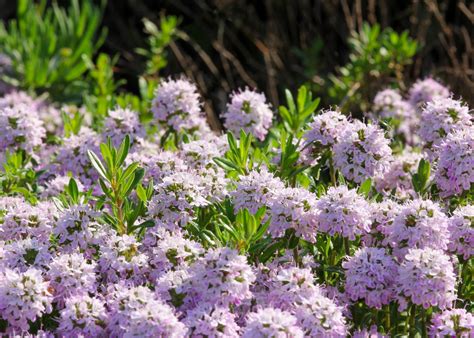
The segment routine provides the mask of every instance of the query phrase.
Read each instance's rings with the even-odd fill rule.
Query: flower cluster
[[[409,90],[409,101],[412,105],[416,107],[420,107],[426,103],[429,102],[438,97],[442,98],[446,98],[450,96],[449,89],[440,83],[435,80],[431,78],[427,78],[422,80],[418,80]]]
[[[464,257],[464,259],[470,259],[474,254],[474,205],[467,205],[459,208],[454,211],[453,215],[450,219],[448,227],[450,235],[450,240],[448,244],[448,249],[452,252]]]
[[[347,128],[343,132],[340,137],[341,141],[335,144],[333,149],[334,153],[334,165],[347,179],[357,183],[361,183],[368,178],[387,171],[390,163],[392,154],[388,139],[384,137],[383,131],[375,125],[367,125],[359,121],[355,121]]]
[[[251,299],[250,285],[255,281],[255,276],[245,257],[240,255],[234,250],[226,248],[208,251],[205,256],[190,267],[189,273],[190,275],[183,285],[185,291],[191,299],[188,300],[194,303],[200,303],[213,304],[227,306],[231,304],[238,305]]]
[[[387,254],[383,248],[364,247],[357,250],[355,254],[343,263],[343,268],[347,270],[346,275],[345,291],[352,300],[364,299],[365,303],[369,306],[379,308],[391,301],[394,295],[394,284],[397,272],[397,266],[393,258]]]
[[[115,146],[119,146],[123,138],[123,135],[129,135],[132,142],[138,138],[143,138],[146,134],[144,127],[140,123],[138,113],[128,109],[116,108],[116,109],[108,111],[108,115],[104,122],[103,136],[106,141],[109,136],[112,142]]]
[[[271,219],[271,223],[268,231],[273,237],[281,237],[287,229],[293,229],[298,236],[312,242],[316,242],[316,237],[318,221],[318,211],[316,208],[316,196],[305,189],[299,188],[284,188],[276,193],[270,201],[269,212]]]
[[[97,287],[95,270],[96,268],[96,263],[94,262],[89,263],[82,254],[73,253],[71,254],[65,254],[55,257],[49,265],[48,278],[50,281],[50,285],[54,291],[55,302],[56,300],[61,306],[65,299],[76,293],[87,294],[88,292],[93,293],[95,292]]]
[[[259,208],[263,206],[270,206],[274,197],[279,191],[283,190],[285,186],[283,182],[265,169],[263,168],[259,171],[252,171],[247,175],[240,177],[236,189],[230,192],[230,196],[233,198],[235,209],[238,210],[246,208],[252,213],[256,213]]]
[[[241,130],[252,133],[256,138],[263,141],[268,132],[268,130],[272,123],[273,113],[268,104],[264,95],[248,89],[242,91],[233,93],[231,97],[231,101],[227,106],[227,111],[222,115],[225,120],[224,126],[236,135],[239,135],[240,131]]]
[[[465,191],[468,191],[474,187],[474,126],[469,126],[455,131],[447,136],[442,142],[439,149],[439,157],[438,164],[435,176],[435,180],[444,197],[461,194]]]
[[[403,199],[414,196],[414,193],[412,185],[412,175],[416,172],[419,163],[422,158],[421,154],[410,151],[406,151],[401,154],[393,157],[393,159],[389,166],[388,171],[375,177],[375,184],[378,191],[387,194],[394,192],[396,196]]]
[[[67,299],[64,309],[61,310],[58,331],[61,335],[70,336],[100,336],[105,334],[105,327],[108,320],[108,314],[105,307],[105,303],[101,299],[85,295],[76,295]]]
[[[249,314],[245,328],[242,337],[247,338],[251,338],[256,337],[260,338],[271,337],[288,338],[292,337],[296,338],[300,338],[304,336],[302,329],[296,325],[298,320],[290,313],[281,310],[272,308],[264,308],[256,312]]]
[[[206,125],[204,117],[202,116],[200,98],[196,86],[185,78],[175,80],[171,79],[162,80],[156,89],[155,96],[152,103],[152,110],[155,119],[171,128],[176,132],[183,130],[189,131],[199,129]]]
[[[187,329],[177,318],[172,308],[159,300],[154,295],[148,288],[141,286],[129,288],[123,286],[119,286],[110,292],[108,304],[110,318],[108,322],[108,328],[110,333],[114,336],[164,337],[182,337],[186,335]]]
[[[316,205],[319,211],[319,230],[332,235],[338,234],[344,237],[354,240],[356,235],[360,235],[370,231],[371,217],[371,211],[368,202],[353,189],[349,189],[345,186],[340,186],[336,188],[331,187],[328,191],[326,195],[319,199]]]
[[[423,142],[428,155],[433,159],[438,148],[441,144],[442,140],[450,133],[462,128],[472,125],[472,118],[469,112],[469,108],[460,101],[449,98],[438,97],[427,103],[422,112],[421,117],[419,134]]]
[[[31,268],[21,274],[11,269],[6,269],[0,272],[0,317],[7,321],[13,334],[16,330],[23,331],[28,330],[29,326],[28,321],[34,321],[46,313],[50,313],[52,310],[51,304],[52,300],[48,282],[44,280],[39,269]]]
[[[82,127],[78,134],[63,139],[63,145],[58,149],[55,163],[57,167],[56,172],[61,175],[73,174],[87,189],[97,182],[98,176],[97,172],[93,169],[90,161],[87,155],[88,150],[93,151],[97,153],[99,149],[99,145],[101,140],[99,135],[91,129],[84,127]]]
[[[439,314],[436,314],[432,320],[432,324],[430,330],[430,335],[435,336],[445,336],[468,337],[472,336],[474,333],[474,316],[470,313],[463,309],[454,309],[450,310],[447,310]]]
[[[13,151],[20,149],[22,149],[30,153],[33,153],[36,147],[40,146],[43,142],[46,132],[41,121],[38,116],[36,111],[26,104],[17,104],[11,107],[0,107],[0,151],[4,151],[8,150]]]
[[[401,309],[406,308],[408,301],[426,308],[433,306],[437,306],[442,309],[450,308],[456,298],[455,287],[456,280],[453,265],[448,256],[443,251],[436,249],[427,248],[425,249],[410,249],[404,258],[399,268],[396,284],[396,290],[398,293],[398,301]]]
[[[395,254],[399,257],[403,257],[407,250],[411,248],[429,248],[446,250],[449,240],[448,217],[442,212],[437,204],[429,200],[422,200],[418,199],[408,202],[403,206],[387,231],[387,240],[390,246],[394,248]]]
[[[473,333],[473,316],[469,313],[474,235],[473,183],[474,179],[472,116],[467,106],[455,100],[446,88],[430,78],[416,83],[408,92],[386,89],[376,93],[371,111],[363,114],[369,123],[345,115],[336,107],[306,116],[309,121],[294,121],[301,127],[290,135],[288,125],[275,117],[264,95],[247,89],[232,94],[223,117],[225,129],[235,134],[242,130],[255,136],[249,142],[211,132],[205,120],[196,86],[184,78],[176,80],[169,78],[158,83],[150,112],[137,112],[118,106],[99,118],[82,107],[68,107],[14,91],[0,99],[0,163],[0,183],[0,335],[10,336],[67,337],[377,337],[410,335],[470,337]],[[118,147],[127,134],[131,143],[126,155]],[[73,113],[77,110],[85,118],[79,127]],[[295,104],[308,107],[300,94]],[[7,155],[12,152],[26,153],[25,158]]]
[[[311,159],[318,158],[322,150],[327,149],[331,149],[332,146],[338,142],[341,136],[341,130],[345,129],[349,124],[347,117],[338,111],[328,110],[314,117],[313,121],[309,125],[308,131],[303,135],[304,139],[302,155],[307,159]]]

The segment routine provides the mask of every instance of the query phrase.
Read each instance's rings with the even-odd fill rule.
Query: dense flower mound
[[[341,309],[334,301],[321,294],[316,292],[308,298],[304,298],[298,303],[295,311],[295,315],[298,319],[299,326],[302,328],[306,335],[316,337],[320,336],[329,337],[341,337],[346,336],[348,332],[346,322]]]
[[[149,209],[150,215],[166,224],[171,228],[176,225],[184,225],[193,217],[193,208],[209,204],[206,188],[203,184],[203,178],[197,174],[189,171],[190,172],[176,172],[164,178],[162,182],[155,187],[156,194],[150,202]]]
[[[403,257],[407,250],[411,248],[429,248],[446,250],[449,240],[448,218],[440,209],[439,205],[429,200],[423,200],[417,199],[407,203],[403,206],[391,225],[388,230],[387,240],[390,246],[394,248],[395,254],[399,257]]]
[[[432,306],[436,306],[442,309],[450,308],[456,298],[455,286],[456,280],[453,265],[448,256],[440,250],[428,248],[426,249],[410,249],[401,264],[398,272],[398,276],[396,284],[396,289],[398,293],[399,303],[401,309],[406,308],[408,301],[426,308]]]
[[[110,316],[108,323],[108,328],[113,336],[128,336],[151,337],[182,337],[186,335],[187,330],[184,324],[178,320],[172,308],[156,298],[148,288],[142,286],[130,288],[126,288],[122,286],[118,286],[115,290],[112,290],[108,301],[108,305]]]
[[[235,322],[236,317],[228,308],[219,306],[201,306],[188,312],[184,322],[190,331],[189,334],[195,337],[228,337],[232,338],[236,337],[240,337],[240,326]]]
[[[121,282],[128,285],[133,285],[143,283],[146,279],[146,274],[148,271],[148,256],[144,253],[138,250],[141,244],[137,242],[135,237],[127,235],[118,236],[113,233],[105,239],[100,248],[100,257],[98,261],[98,267],[103,279],[108,283],[116,283]]]
[[[336,188],[330,188],[325,196],[322,197],[317,203],[317,207],[319,211],[319,229],[331,235],[339,234],[344,237],[354,240],[356,236],[370,231],[371,217],[371,213],[369,203],[353,189],[349,189],[345,186],[341,186]]]
[[[38,116],[36,111],[29,106],[24,104],[18,104],[11,107],[0,107],[0,151],[8,150],[13,151],[18,149],[22,149],[30,153],[32,153],[36,147],[41,145],[46,132],[41,121]]]
[[[406,198],[411,196],[415,196],[411,180],[412,174],[416,172],[419,162],[422,158],[421,154],[409,151],[405,151],[404,153],[393,157],[393,159],[389,166],[387,172],[377,175],[374,180],[377,190],[388,195],[394,192],[397,197],[402,198]]]
[[[154,99],[152,103],[152,110],[155,119],[176,131],[187,130],[194,130],[202,128],[206,123],[202,115],[200,97],[197,91],[197,87],[191,82],[184,78],[174,80],[169,78],[161,81],[156,90]]]
[[[387,255],[384,249],[366,247],[360,249],[342,265],[347,272],[345,291],[349,296],[353,300],[363,299],[368,306],[379,308],[391,301],[394,294],[394,284],[397,273],[397,265],[391,256]]]
[[[54,222],[54,218],[57,213],[53,204],[49,202],[42,202],[34,206],[29,204],[21,198],[7,201],[0,224],[0,240],[10,240],[14,239],[18,240],[28,237],[32,237],[44,242],[48,240],[50,236]],[[1,204],[5,201],[0,201],[0,209],[3,209]]]
[[[451,310],[446,310],[440,314],[436,314],[432,320],[432,324],[430,330],[430,335],[435,336],[442,336],[471,337],[474,333],[474,316],[470,313],[469,313],[464,309],[455,309]]]
[[[116,109],[108,111],[108,116],[104,122],[103,136],[105,140],[110,136],[112,143],[116,146],[120,145],[124,135],[129,135],[132,141],[132,142],[138,138],[143,138],[146,132],[144,128],[140,123],[138,113],[128,109],[116,108]]]
[[[269,229],[269,233],[275,237],[279,237],[284,234],[285,230],[289,229],[293,229],[299,237],[303,238],[311,242],[315,242],[315,235],[317,231],[318,216],[318,212],[316,208],[316,196],[305,189],[297,188],[285,188],[276,193],[270,203],[270,211],[271,223]]]
[[[423,80],[419,80],[410,88],[409,93],[409,101],[412,105],[416,107],[420,107],[424,104],[433,100],[438,97],[442,98],[446,98],[450,96],[449,89],[440,83],[435,80],[431,78],[427,78]]]
[[[93,168],[87,154],[87,150],[98,152],[101,139],[97,133],[89,128],[83,127],[77,135],[74,134],[68,137],[63,139],[63,145],[58,149],[55,161],[55,171],[60,175],[64,175],[71,174],[78,178],[78,180],[88,188],[97,182],[98,176],[97,172]]]
[[[280,191],[282,191],[285,187],[284,183],[278,178],[277,178],[266,169],[263,168],[259,171],[253,171],[246,175],[239,178],[236,189],[229,193],[233,199],[236,210],[244,209],[244,208],[248,209],[251,213],[255,213],[259,208],[264,206],[268,207],[272,205],[272,202]]]
[[[289,313],[278,309],[269,308],[265,308],[249,315],[247,319],[247,324],[244,330],[242,337],[249,338],[263,338],[267,337],[288,338],[292,337],[299,338],[304,336],[303,330],[296,325],[297,319]]]
[[[404,100],[400,93],[396,90],[392,89],[386,89],[377,93],[374,98],[371,113],[365,114],[372,120],[378,122],[382,125],[387,124],[389,125],[388,131],[391,136],[401,136],[408,144],[413,145],[418,143],[417,137],[413,132],[415,131],[419,123],[419,118],[415,108],[408,101]]]
[[[90,110],[90,104],[77,108],[12,90],[0,100],[0,336],[49,337],[210,337],[324,337],[473,336],[472,263],[474,252],[474,180],[472,112],[443,86],[430,78],[416,83],[410,90],[384,89],[375,93],[371,111],[362,113],[367,122],[346,115],[337,107],[315,111],[317,103],[305,89],[277,115],[263,94],[247,89],[232,93],[222,118],[229,135],[214,133],[207,124],[197,86],[184,78],[158,81],[153,102],[133,102],[133,109],[125,106],[123,97],[110,99],[121,106],[104,107],[100,114]]]
[[[464,257],[464,259],[470,259],[474,254],[474,205],[466,205],[468,206],[461,207],[455,210],[449,222],[450,240],[448,247],[450,251]]]
[[[88,205],[81,204],[83,205],[74,205],[67,209],[62,210],[57,220],[52,232],[57,238],[59,243],[62,245],[61,250],[69,252],[78,249],[82,251],[90,251],[92,245],[96,242],[95,235],[99,227],[96,221],[100,215],[100,213],[94,210]]]
[[[50,281],[50,285],[54,291],[55,302],[56,302],[62,305],[65,299],[76,293],[84,294],[91,293],[95,293],[97,286],[96,279],[97,277],[95,272],[96,266],[95,262],[89,263],[82,254],[73,253],[71,254],[65,254],[55,257],[49,266],[48,276],[47,276]]]
[[[321,151],[325,149],[330,149],[334,144],[338,142],[341,136],[341,130],[346,128],[349,124],[347,117],[338,111],[328,110],[314,117],[313,121],[308,125],[308,131],[304,134],[303,155],[309,159],[313,159],[318,157],[321,155]]]
[[[430,158],[434,158],[436,152],[442,141],[447,135],[460,129],[472,125],[472,117],[469,112],[469,107],[465,105],[460,101],[449,98],[436,98],[427,103],[422,112],[421,116],[419,133],[425,148]]]
[[[58,331],[61,335],[70,336],[79,336],[83,335],[88,336],[100,336],[105,334],[105,327],[108,320],[108,314],[103,300],[85,295],[77,295],[67,298],[64,309],[61,310],[60,315]]]
[[[252,133],[257,139],[264,140],[272,123],[273,113],[269,105],[266,101],[265,95],[248,89],[246,89],[232,94],[230,101],[227,105],[227,109],[223,116],[225,120],[224,126],[238,136],[241,130]]]
[[[252,295],[250,288],[256,277],[252,269],[248,264],[245,256],[240,255],[234,250],[225,248],[208,251],[204,257],[193,264],[189,270],[189,276],[184,283],[184,289],[187,294],[187,301],[196,304],[200,303],[222,305],[222,306],[237,305],[250,300]]]
[[[390,231],[392,225],[395,218],[399,213],[402,206],[394,201],[389,199],[386,200],[378,203],[373,203],[371,208],[372,216],[373,220],[370,226],[370,231],[362,235],[362,242],[367,246],[386,247],[386,238]]]
[[[474,126],[470,126],[455,131],[447,136],[442,142],[439,148],[439,157],[438,166],[436,171],[435,180],[438,186],[441,190],[444,197],[461,194],[465,191],[468,191],[474,187]]]
[[[21,274],[11,269],[6,269],[0,272],[0,316],[7,321],[10,326],[11,332],[17,331],[26,331],[29,327],[28,321],[34,321],[44,314],[52,311],[52,296],[49,290],[49,283],[43,279],[41,270],[31,268]]]
[[[340,137],[341,141],[335,144],[333,149],[334,153],[334,166],[343,174],[346,179],[353,181],[357,183],[361,183],[368,178],[387,171],[391,160],[392,154],[388,139],[384,137],[383,131],[375,125],[367,125],[359,121],[355,121],[343,131]]]

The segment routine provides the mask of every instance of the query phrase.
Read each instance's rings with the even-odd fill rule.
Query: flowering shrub
[[[364,122],[345,115],[337,109],[315,111],[319,103],[304,86],[295,98],[287,91],[287,107],[279,107],[277,116],[263,94],[247,89],[233,93],[222,117],[228,136],[214,134],[206,123],[197,87],[185,78],[160,80],[147,118],[130,108],[118,106],[108,111],[101,121],[87,121],[81,113],[66,115],[46,131],[45,127],[58,113],[24,93],[0,99],[0,259],[0,335],[151,337],[264,337],[473,336],[474,330],[472,311],[474,169],[472,116],[468,107],[431,78],[417,83],[407,92],[384,89],[374,95],[373,105]]]

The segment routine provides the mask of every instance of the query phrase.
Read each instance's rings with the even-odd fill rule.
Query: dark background
[[[170,45],[168,66],[162,71],[162,76],[183,73],[196,82],[211,110],[221,111],[229,92],[243,86],[255,87],[264,92],[275,107],[282,102],[284,88],[294,89],[304,82],[311,82],[322,97],[323,104],[330,104],[324,96],[324,89],[328,85],[327,76],[349,60],[347,39],[352,30],[358,30],[364,21],[381,24],[382,28],[390,27],[399,32],[406,30],[419,42],[421,48],[405,75],[408,83],[425,76],[431,75],[442,80],[457,94],[474,106],[474,1],[462,0],[390,0],[383,1],[371,0],[286,0],[258,0],[254,1],[236,0],[215,0],[201,1],[171,0],[166,1],[108,0],[103,22],[110,32],[102,50],[110,54],[121,54],[116,69],[116,77],[127,79],[126,90],[137,92],[137,77],[144,69],[143,61],[134,51],[136,47],[146,47],[146,36],[143,32],[142,18],[146,17],[155,22],[159,21],[160,15],[175,15],[181,18],[180,28],[185,36]],[[0,17],[5,19],[15,14],[16,1],[0,0]]]

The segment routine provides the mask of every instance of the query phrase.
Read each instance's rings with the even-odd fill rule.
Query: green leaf
[[[429,162],[423,159],[421,159],[419,163],[418,169],[416,173],[412,175],[412,182],[414,189],[417,193],[422,193],[425,189],[429,180],[431,171],[430,164]]]
[[[89,150],[87,150],[87,154],[91,162],[92,166],[96,169],[100,176],[102,176],[105,180],[109,180],[108,175],[105,173],[107,172],[100,160],[95,153]]]
[[[368,178],[361,184],[358,190],[358,193],[366,197],[366,198],[369,197],[369,194],[371,190],[372,184],[372,180],[369,178]]]
[[[141,184],[138,184],[136,190],[137,195],[142,202],[144,203],[148,202],[146,201],[148,200],[146,191]]]
[[[119,148],[118,155],[118,159],[116,165],[117,167],[122,165],[124,162],[129,152],[130,146],[130,139],[129,135],[126,135]]]
[[[79,192],[77,184],[74,178],[70,178],[68,186],[69,195],[71,196],[73,202],[78,202],[79,196]]]

